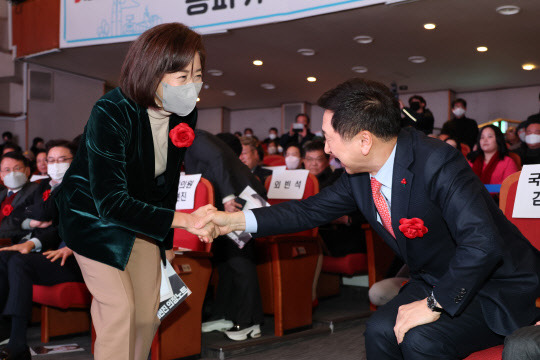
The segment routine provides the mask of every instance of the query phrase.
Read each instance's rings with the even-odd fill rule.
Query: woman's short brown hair
[[[140,105],[146,107],[158,107],[155,101],[156,90],[163,76],[168,73],[172,73],[182,70],[193,60],[195,53],[199,53],[202,67],[204,68],[205,54],[201,36],[184,25],[179,23],[166,23],[154,27],[146,31],[137,38],[130,47],[123,64],[120,79],[120,86],[125,95]]]

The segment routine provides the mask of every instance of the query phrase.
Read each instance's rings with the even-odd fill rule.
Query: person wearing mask
[[[9,152],[2,156],[0,164],[0,170],[1,178],[6,188],[0,192],[0,238],[10,238],[13,243],[18,243],[22,237],[29,233],[29,230],[25,230],[21,228],[24,217],[25,202],[27,198],[31,197],[38,186],[36,183],[29,183],[28,178],[30,171],[28,161],[23,155],[17,152]]]
[[[285,156],[286,169],[289,170],[294,170],[302,168],[302,152],[301,147],[296,144],[289,144],[289,146],[285,149],[284,158]]]
[[[159,321],[156,315],[159,305],[161,276],[160,263],[175,255],[171,252],[174,228],[186,229],[207,242],[217,235],[211,224],[196,230],[195,226],[212,206],[207,205],[190,214],[175,211],[180,170],[186,149],[192,144],[197,116],[196,101],[203,84],[202,77],[205,61],[205,52],[201,36],[180,23],[164,23],[148,29],[131,44],[122,66],[118,88],[113,89],[96,102],[85,127],[78,152],[64,177],[57,198],[60,236],[73,251],[93,300],[91,306],[92,322],[96,331],[94,354],[96,359],[147,359]]]
[[[433,133],[434,123],[434,117],[431,111],[426,108],[427,103],[423,97],[418,95],[413,95],[408,100],[409,104],[409,108],[404,108],[403,111],[404,114],[402,118],[402,127],[407,126],[412,126],[418,130],[423,132],[427,135]]]
[[[271,141],[279,141],[279,137],[277,128],[273,127],[269,129],[269,133],[267,138],[264,141],[264,143],[268,143]]]
[[[244,136],[249,137],[253,137],[254,134],[252,129],[250,128],[245,128],[244,131]]]
[[[71,250],[60,240],[57,227],[58,217],[54,198],[76,150],[69,141],[61,140],[54,140],[47,143],[47,159],[51,179],[42,182],[32,196],[25,201],[25,216],[32,231],[24,240],[12,246],[0,249],[0,308],[4,309],[3,314],[11,319],[11,327],[5,319],[0,318],[0,342],[9,337],[9,343],[0,353],[0,359],[19,360],[31,360],[26,336],[27,326],[31,320],[32,306],[32,288],[33,284],[50,286],[65,282],[83,282],[82,275]]]
[[[445,122],[440,134],[444,134],[468,145],[472,149],[477,140],[479,130],[478,129],[478,125],[476,121],[465,116],[467,108],[467,102],[463,99],[457,99],[452,102],[452,111],[454,118]]]
[[[491,125],[487,125],[481,129],[477,145],[478,150],[473,152],[468,155],[469,163],[475,173],[484,184],[501,184],[510,175],[518,171],[516,163],[508,154],[508,150],[505,143],[504,136],[498,127]]]
[[[290,130],[281,137],[280,142],[281,146],[286,149],[288,145],[292,143],[297,145],[301,147],[308,141],[312,141],[315,136],[310,130],[310,119],[308,115],[303,113],[301,113],[296,116],[295,121],[291,126]]]
[[[252,137],[241,137],[240,141],[242,145],[242,152],[238,158],[250,169],[252,173],[258,177],[260,181],[264,184],[268,176],[272,175],[272,170],[264,169],[260,164],[264,154],[257,141]]]
[[[267,151],[268,155],[278,155],[280,152],[281,146],[280,146],[278,141],[276,140],[270,140],[267,144]]]
[[[537,120],[531,120],[527,121],[524,139],[524,143],[521,148],[515,151],[520,156],[523,165],[532,164],[540,164],[540,119]]]

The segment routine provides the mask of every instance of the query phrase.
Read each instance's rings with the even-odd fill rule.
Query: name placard
[[[514,218],[540,218],[540,164],[534,164],[532,165],[524,165],[521,172],[518,184],[514,206],[513,215]]]
[[[303,196],[308,175],[310,170],[302,170],[287,170],[277,173],[273,173],[270,186],[268,193],[268,199],[301,199]]]
[[[176,210],[189,210],[194,208],[195,192],[198,184],[201,178],[201,174],[197,174],[187,175],[182,171],[180,178],[178,188],[177,201],[176,206]]]

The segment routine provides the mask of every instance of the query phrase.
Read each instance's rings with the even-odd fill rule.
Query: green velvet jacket
[[[122,270],[126,268],[137,233],[156,239],[163,257],[164,250],[172,247],[173,232],[171,228],[177,196],[177,190],[181,166],[186,148],[175,147],[169,138],[166,170],[158,187],[154,178],[155,168],[153,138],[147,110],[126,97],[117,87],[99,99],[93,108],[81,139],[78,151],[62,182],[62,186],[57,197],[59,213],[59,233],[69,248],[79,254]],[[169,122],[170,129],[183,122],[194,128],[196,123],[197,109],[185,117],[171,115]]]

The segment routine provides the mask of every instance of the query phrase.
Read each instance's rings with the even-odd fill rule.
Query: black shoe
[[[31,356],[30,351],[28,347],[26,347],[25,350],[19,353],[13,353],[13,354],[6,348],[0,350],[0,360],[31,360]]]

